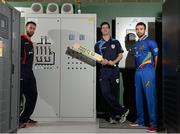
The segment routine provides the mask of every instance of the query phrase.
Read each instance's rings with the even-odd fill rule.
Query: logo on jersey
[[[140,48],[139,46],[139,51],[142,51],[144,49],[144,45],[143,44]]]
[[[139,53],[138,50],[137,52],[136,50],[136,57]]]
[[[158,48],[154,48],[156,49],[152,50],[156,53],[158,52]]]
[[[147,88],[150,87],[150,81],[146,81],[145,84],[145,85]]]
[[[115,44],[112,44],[111,47],[113,49],[115,49]]]
[[[134,47],[135,52],[135,56],[138,57],[139,56],[139,52],[137,48],[138,47]]]
[[[31,51],[28,52],[29,56],[30,55],[34,53],[34,50],[32,48]]]
[[[116,83],[119,83],[119,79],[116,79]]]
[[[29,55],[34,53],[31,51],[30,50]]]

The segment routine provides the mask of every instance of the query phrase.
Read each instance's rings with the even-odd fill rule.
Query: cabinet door
[[[10,128],[10,98],[11,90],[10,92],[11,86],[11,21],[11,10],[7,7],[3,5],[0,4],[0,40],[1,44],[0,60],[0,133],[3,132],[8,132]]]
[[[63,118],[93,118],[94,116],[94,103],[95,98],[94,93],[94,70],[93,63],[86,58],[87,57],[83,57],[80,55],[76,55],[76,53],[70,52],[67,51],[67,47],[75,43],[79,43],[83,45],[92,50],[94,49],[95,39],[94,37],[95,33],[95,21],[94,17],[69,17],[67,18],[63,17],[61,23],[61,77],[60,100],[60,117]]]
[[[163,43],[162,47],[163,59],[162,63],[163,63],[163,114],[163,125],[167,130],[168,132],[172,133],[177,132],[175,133],[180,132],[180,101],[179,72],[179,68],[178,64],[179,60],[178,58],[179,54],[178,50],[179,48],[179,34],[180,24],[179,26],[180,20],[180,11],[179,13],[180,7],[180,2],[179,0],[175,0],[173,1],[166,1],[163,5]]]
[[[19,96],[20,92],[19,88],[20,90],[20,42],[21,44],[20,35],[20,12],[16,11],[17,10],[12,9],[12,18],[14,21],[12,23],[12,28],[13,32],[11,33],[12,35],[12,80],[11,97],[11,129],[14,130],[16,129],[18,124],[17,124],[19,113],[19,101],[20,97]]]
[[[34,43],[34,64],[33,69],[36,79],[37,82],[38,98],[37,102],[33,116],[38,117],[50,117],[54,118],[55,117],[59,117],[59,94],[60,74],[60,70],[59,66],[60,62],[60,21],[59,17],[36,17],[31,18],[30,17],[26,20],[32,20],[36,22],[37,24],[35,33],[32,39]]]

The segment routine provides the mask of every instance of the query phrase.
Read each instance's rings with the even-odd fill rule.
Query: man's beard
[[[140,38],[144,36],[146,34],[143,33],[142,35],[141,33],[136,35]]]
[[[27,32],[27,35],[30,37],[32,37],[34,33],[30,34],[32,33]]]

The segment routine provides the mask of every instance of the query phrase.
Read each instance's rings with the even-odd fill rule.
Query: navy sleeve
[[[98,43],[96,43],[94,47],[95,52],[99,54],[100,54],[99,49]]]
[[[119,53],[123,53],[124,51],[122,48],[122,47],[119,41],[117,40],[116,44],[117,46],[117,51],[118,55]]]

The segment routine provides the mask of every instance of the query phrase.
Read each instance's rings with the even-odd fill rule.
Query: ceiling
[[[81,3],[108,3],[123,2],[162,2],[162,0],[7,0],[5,1],[18,2],[52,2],[61,3],[65,3],[69,2],[72,3],[76,3],[76,1],[81,1]]]

